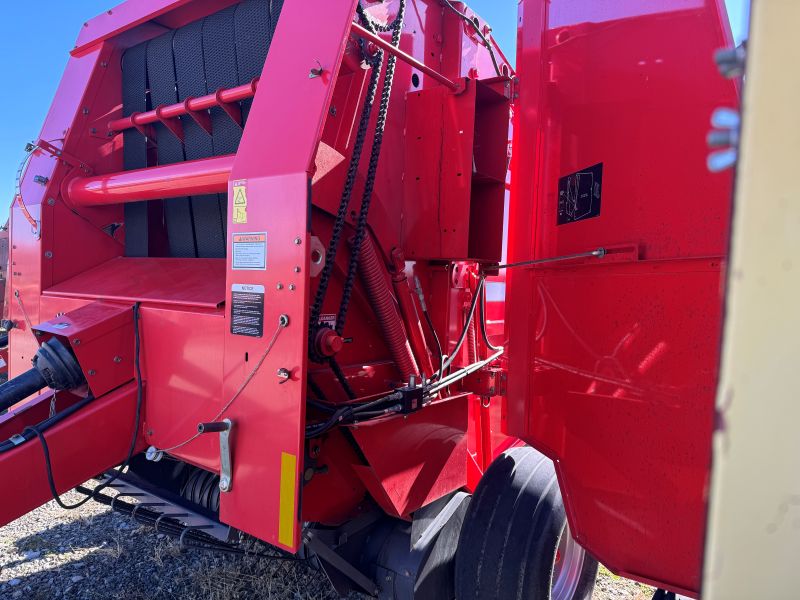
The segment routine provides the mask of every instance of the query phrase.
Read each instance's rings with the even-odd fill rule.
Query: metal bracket
[[[233,425],[232,419],[227,418],[221,421],[209,423],[202,423],[198,424],[198,433],[201,434],[219,432],[220,436],[220,477],[219,488],[221,492],[229,492],[232,488],[232,463],[230,447],[230,435]]]
[[[74,167],[79,168],[84,174],[89,175],[93,174],[93,170],[87,163],[72,155],[64,152],[49,142],[41,139],[36,142],[36,146],[41,150],[68,165]]]

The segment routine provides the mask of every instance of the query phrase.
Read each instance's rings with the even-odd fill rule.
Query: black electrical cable
[[[439,379],[443,376],[444,366],[444,358],[443,349],[441,343],[430,316],[427,310],[423,308],[423,315],[434,340],[439,358],[439,368],[436,373],[432,376],[431,381]]]
[[[35,427],[41,431],[45,431],[78,411],[95,399],[90,395],[67,408],[60,411],[51,417],[37,424]],[[35,438],[36,435],[31,428],[28,428],[19,436],[23,439],[11,439],[3,441],[0,445],[0,454],[6,452],[15,448],[21,444]]]
[[[480,29],[477,23],[476,23],[466,15],[454,7],[449,0],[442,0],[443,4],[473,28],[476,33],[489,53],[496,72],[497,76],[502,76],[502,73],[498,63],[493,49],[489,40]]]
[[[139,329],[140,305],[137,301],[133,308],[134,342],[135,342],[134,363],[137,381],[136,405],[134,427],[130,446],[127,457],[121,467],[111,477],[96,488],[91,494],[71,505],[65,503],[61,500],[54,482],[52,467],[48,445],[42,429],[38,426],[26,427],[25,432],[32,432],[37,436],[41,444],[44,456],[48,483],[52,497],[59,506],[66,510],[72,510],[81,507],[116,480],[119,476],[128,466],[134,454],[140,425],[143,400],[143,387],[140,364],[140,333]]]
[[[356,405],[347,405],[340,408],[326,421],[318,424],[307,426],[305,432],[306,438],[318,437],[340,424],[350,424],[357,417],[368,413],[369,409],[372,409],[386,403],[395,403],[403,398],[400,392],[395,392],[386,396],[371,401]]]
[[[503,350],[503,348],[492,344],[488,336],[486,322],[486,287],[484,284],[481,295],[479,313],[479,323],[482,336],[484,342],[489,349],[495,351]]]

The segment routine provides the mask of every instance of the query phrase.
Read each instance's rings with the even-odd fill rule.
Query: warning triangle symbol
[[[246,206],[247,202],[246,195],[243,187],[237,187],[235,192],[234,203],[235,206]]]

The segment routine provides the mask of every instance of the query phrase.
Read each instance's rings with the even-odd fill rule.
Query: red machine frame
[[[721,0],[683,0],[677,8],[665,0],[621,0],[612,8],[593,8],[591,0],[525,0],[521,3],[517,78],[497,47],[498,73],[474,30],[432,0],[413,0],[399,48],[353,22],[358,0],[317,3],[313,20],[305,3],[285,1],[262,75],[250,83],[132,115],[121,115],[119,62],[125,49],[238,2],[203,0],[130,0],[84,26],[21,185],[21,197],[12,210],[11,375],[24,371],[56,316],[86,309],[105,315],[140,301],[145,410],[137,447],[153,446],[208,471],[220,471],[220,449],[209,435],[183,442],[222,408],[235,424],[233,486],[221,497],[220,520],[292,553],[300,547],[303,521],[339,524],[357,515],[366,492],[387,515],[401,518],[457,489],[473,489],[493,458],[522,439],[548,454],[556,465],[572,531],[579,543],[616,572],[693,596],[699,587],[721,312],[721,276],[727,251],[731,178],[706,172],[704,134],[712,109],[738,103],[734,86],[718,77],[710,54],[731,41]],[[422,371],[432,364],[430,336],[419,326],[420,305],[408,285],[419,276],[448,355],[455,346],[480,278],[489,272],[488,322],[492,340],[509,342],[495,369],[483,369],[422,411],[335,430],[322,442],[305,440],[308,377],[339,404],[346,404],[331,370],[309,363],[309,316],[319,255],[342,185],[367,78],[358,61],[358,39],[400,58],[369,237],[396,271],[380,276],[395,290],[411,353]],[[228,203],[227,259],[124,258],[122,203],[220,192],[245,197],[243,223]],[[156,122],[181,139],[186,118],[210,132],[207,109],[218,107],[240,120],[237,101],[254,100],[237,154],[123,172],[121,131],[134,128],[148,135]],[[136,386],[126,381],[83,418],[114,422],[114,429],[74,450],[94,455],[105,444],[115,448],[88,465],[73,460],[68,427],[53,431],[53,464],[60,492],[121,461]],[[363,319],[350,327],[371,351],[345,346],[344,374],[360,398],[377,396],[397,379],[387,345],[369,312],[367,293],[354,294]],[[604,203],[595,218],[558,225],[559,179],[602,163]],[[23,447],[0,457],[0,470],[29,473],[32,493],[0,511],[3,523],[47,500],[39,449]],[[266,292],[263,338],[231,333],[232,289],[252,285]],[[235,269],[231,248],[239,235],[264,236],[265,269]],[[602,249],[604,254],[536,268],[499,270],[506,238],[509,262],[545,259]],[[0,418],[3,431],[35,422],[51,396],[47,394]],[[457,367],[490,356],[488,345],[479,340],[459,352]],[[506,198],[508,131],[510,101],[514,106],[511,196]],[[375,17],[389,21],[393,3],[368,4]],[[317,478],[313,465],[322,463],[328,470]]]

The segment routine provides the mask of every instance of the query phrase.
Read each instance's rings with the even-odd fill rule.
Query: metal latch
[[[233,425],[233,421],[227,418],[219,422],[203,423],[198,423],[198,433],[201,434],[219,432],[220,436],[220,477],[219,488],[221,492],[229,492],[232,487],[232,464],[229,438]]]

